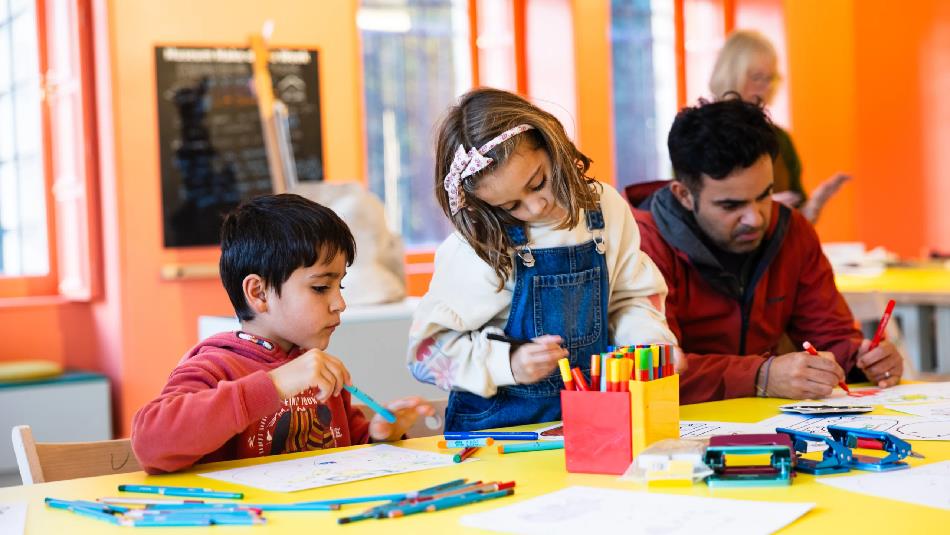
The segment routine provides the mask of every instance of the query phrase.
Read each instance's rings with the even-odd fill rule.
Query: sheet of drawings
[[[759,422],[757,426],[769,428],[773,432],[776,427],[783,427],[810,433],[828,436],[827,426],[832,425],[881,431],[887,432],[905,440],[950,440],[950,417],[936,418],[926,418],[911,416],[882,416],[860,415],[818,416],[805,416],[789,414],[782,414]]]
[[[845,490],[900,501],[938,508],[950,511],[950,461],[944,461],[903,470],[880,473],[866,473],[859,475],[844,476],[829,478],[816,478],[817,482]]]
[[[25,527],[27,511],[27,502],[7,502],[5,503],[0,503],[0,533],[11,535],[21,534],[25,532]]]
[[[680,421],[680,438],[685,439],[695,439],[708,438],[712,436],[741,434],[774,433],[774,428],[771,430],[756,423],[743,423],[711,421]]]
[[[702,533],[767,534],[781,529],[809,511],[815,505],[811,503],[788,503],[736,500],[639,492],[578,486],[568,488],[480,513],[463,516],[460,520],[462,526],[509,533],[546,535],[590,533],[659,534],[669,535]],[[493,502],[503,504],[503,500]]]
[[[830,405],[850,405],[854,404],[871,405],[893,405],[950,402],[950,382],[941,382],[939,383],[929,383],[907,384],[884,389],[879,389],[874,387],[858,388],[852,388],[852,393],[859,394],[859,397],[849,396],[841,390],[835,389],[831,398],[815,400]],[[870,392],[877,392],[870,395],[866,395]]]
[[[295,459],[198,474],[208,478],[276,492],[287,492],[333,485],[397,474],[455,465],[452,455],[440,454],[386,445],[376,445],[370,447]],[[472,462],[478,459],[469,459],[464,462]]]

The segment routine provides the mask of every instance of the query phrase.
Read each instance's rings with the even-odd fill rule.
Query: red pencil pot
[[[563,390],[561,396],[566,466],[568,472],[611,474],[622,474],[632,461],[631,410],[630,393],[626,392],[573,391]]]

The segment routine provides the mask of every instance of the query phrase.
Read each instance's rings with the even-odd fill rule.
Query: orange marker
[[[819,353],[811,343],[806,340],[803,344],[803,348],[811,355],[815,356],[819,356]],[[837,385],[850,395],[851,393],[850,389],[844,381],[840,381]]]
[[[591,373],[590,371],[591,378],[591,390],[600,391],[601,365],[601,358],[599,354],[591,354]]]

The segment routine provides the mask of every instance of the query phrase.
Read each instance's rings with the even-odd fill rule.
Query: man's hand
[[[765,386],[767,396],[795,399],[822,398],[829,396],[836,385],[845,378],[844,372],[830,352],[819,352],[819,356],[813,356],[806,352],[796,352],[774,357],[768,375],[768,382]]]
[[[858,356],[856,364],[864,373],[869,380],[882,388],[893,386],[899,383],[903,370],[903,358],[894,345],[887,341],[881,342],[874,350],[869,350],[870,341],[865,338],[858,351]]]

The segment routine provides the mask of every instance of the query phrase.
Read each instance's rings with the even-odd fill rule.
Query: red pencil
[[[582,371],[579,367],[575,367],[571,369],[575,386],[578,391],[587,391],[591,390],[590,386],[587,383]]]
[[[467,447],[453,457],[454,462],[459,463],[463,461],[469,457],[480,449],[479,447]]]
[[[869,351],[872,350],[878,346],[880,342],[893,311],[896,302],[892,299],[887,302],[887,305],[880,321],[876,332],[869,347]]]
[[[819,356],[819,353],[811,343],[806,340],[803,344],[804,349],[811,355],[815,356]],[[838,386],[843,389],[846,393],[850,394],[851,392],[847,384],[843,381],[839,381]]]

